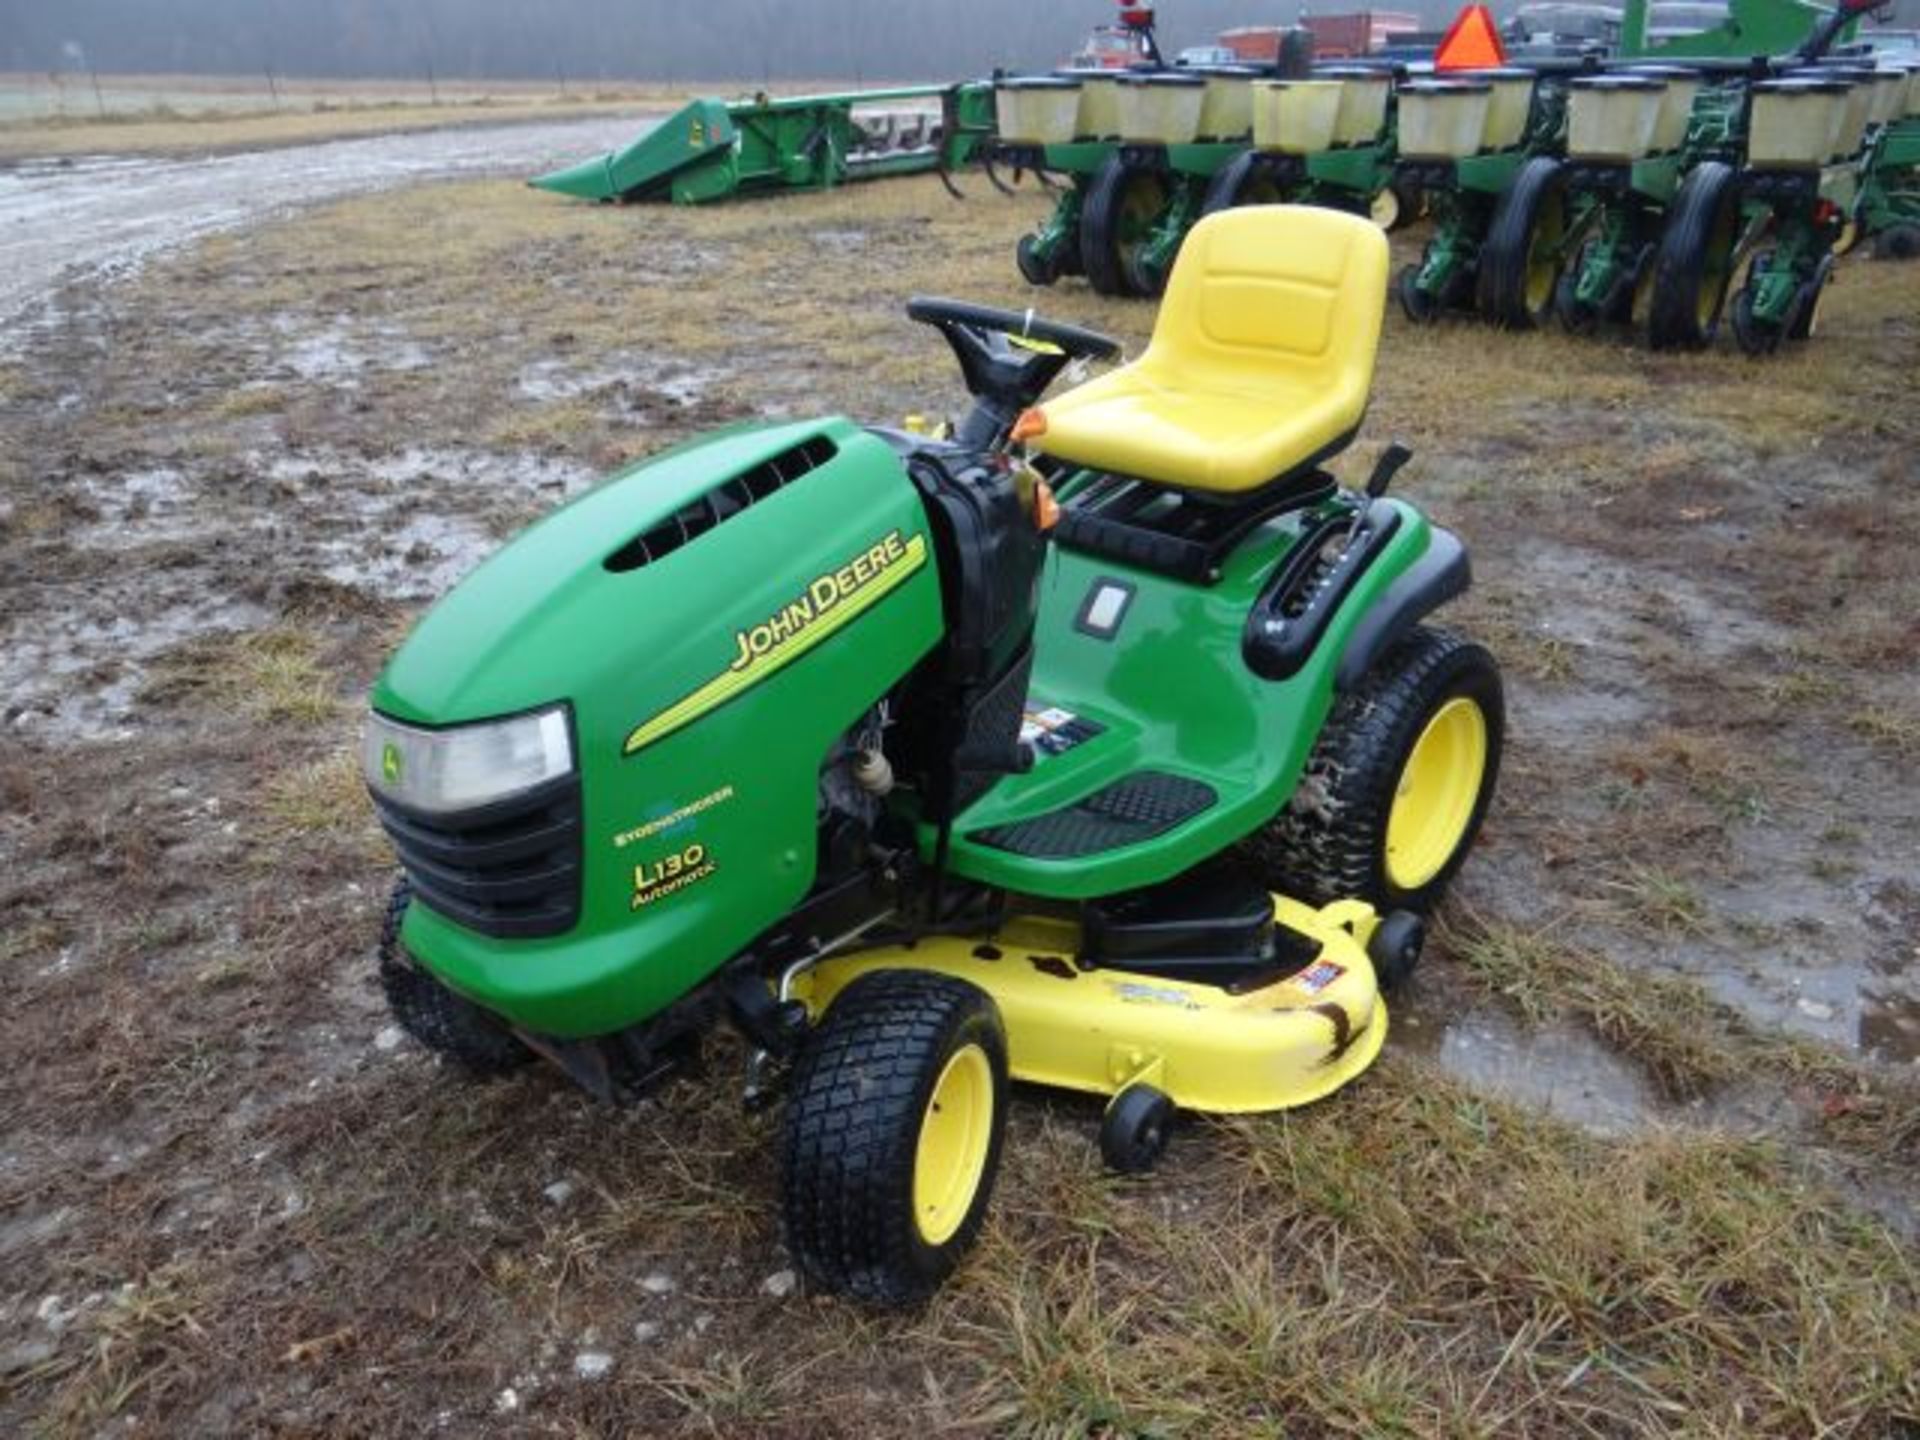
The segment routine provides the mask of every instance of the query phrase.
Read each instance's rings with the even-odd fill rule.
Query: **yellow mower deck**
[[[1150,1083],[1183,1108],[1220,1113],[1268,1111],[1300,1106],[1328,1095],[1368,1068],[1384,1043],[1388,1018],[1365,947],[1378,918],[1364,902],[1344,901],[1319,909],[1276,895],[1275,914],[1281,925],[1321,942],[1321,954],[1300,973],[1238,994],[1210,985],[1106,968],[1079,970],[1079,926],[1065,919],[1019,916],[988,940],[941,936],[910,947],[883,947],[835,957],[798,976],[792,993],[817,1017],[856,977],[878,969],[919,969],[967,980],[993,997],[1006,1028],[1010,1070],[1015,1079],[1110,1096],[1135,1083]]]

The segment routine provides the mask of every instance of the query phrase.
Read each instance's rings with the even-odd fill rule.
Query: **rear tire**
[[[450,990],[414,960],[399,937],[411,899],[411,886],[404,877],[397,881],[389,900],[378,951],[378,976],[391,1014],[403,1030],[430,1050],[452,1061],[478,1077],[489,1078],[507,1074],[534,1059],[533,1052],[500,1022],[476,1005]]]
[[[1360,897],[1381,910],[1429,911],[1466,856],[1485,816],[1497,779],[1504,732],[1503,690],[1497,664],[1486,649],[1444,630],[1418,626],[1377,664],[1357,688],[1337,698],[1291,801],[1252,844],[1256,854],[1275,873],[1276,887],[1316,904]]]
[[[1128,165],[1117,153],[1105,162],[1092,184],[1082,211],[1079,249],[1087,278],[1096,293],[1122,297],[1134,293],[1130,272],[1155,220],[1165,209],[1169,200],[1164,173],[1153,167]]]
[[[1717,333],[1732,277],[1734,255],[1739,239],[1739,202],[1735,171],[1723,162],[1703,161],[1688,172],[1677,193],[1655,252],[1648,337],[1654,349],[1699,349],[1711,343]]]
[[[879,1304],[904,1306],[926,1298],[950,1274],[976,1239],[984,1219],[1003,1140],[1008,1078],[1005,1034],[997,1009],[988,994],[965,982],[930,972],[888,969],[861,976],[843,990],[802,1049],[791,1083],[785,1122],[783,1209],[788,1241],[800,1269],[816,1286]]]
[[[1564,259],[1560,254],[1568,226],[1565,172],[1559,160],[1536,156],[1525,163],[1501,201],[1481,257],[1488,318],[1509,329],[1524,330],[1540,327],[1551,316]]]

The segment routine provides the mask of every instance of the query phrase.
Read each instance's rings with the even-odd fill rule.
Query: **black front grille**
[[[411,882],[415,898],[463,927],[496,938],[520,938],[559,935],[577,922],[581,892],[581,803],[578,777],[569,775],[504,801],[456,814],[427,814],[374,793],[375,807]]]

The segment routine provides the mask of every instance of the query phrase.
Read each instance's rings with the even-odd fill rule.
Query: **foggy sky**
[[[738,78],[949,79],[984,73],[995,65],[1034,70],[1062,61],[1092,25],[1112,19],[1108,0],[607,0],[0,0],[0,70],[44,72],[87,68],[121,72],[256,73],[315,76],[419,77],[427,73],[465,78],[667,79]],[[1160,7],[1163,49],[1208,42],[1227,25],[1290,23],[1302,9],[1299,0],[1164,0]],[[1385,7],[1422,12],[1437,29],[1456,10],[1459,0],[1403,0]],[[1362,8],[1352,0],[1323,0],[1310,7],[1323,13]],[[1900,0],[1911,25],[1920,20],[1920,0]],[[1503,0],[1493,10],[1504,16],[1519,0]]]

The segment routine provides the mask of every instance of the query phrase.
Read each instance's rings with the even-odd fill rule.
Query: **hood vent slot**
[[[724,481],[619,548],[604,560],[606,570],[622,574],[654,563],[830,461],[837,453],[837,445],[827,436],[813,436]]]

